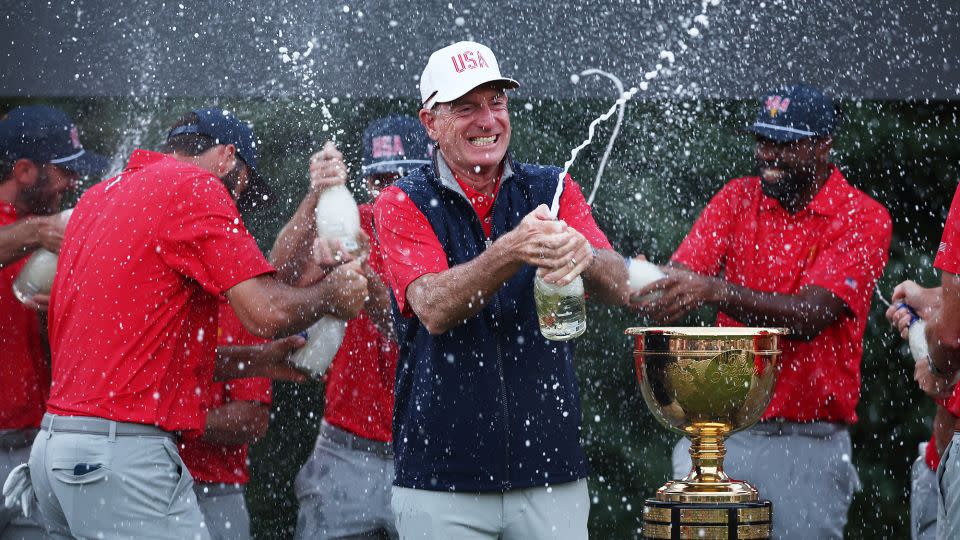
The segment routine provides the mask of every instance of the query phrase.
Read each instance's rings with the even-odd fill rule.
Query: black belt
[[[393,447],[391,442],[378,441],[367,439],[346,431],[323,421],[320,427],[320,437],[339,446],[351,449],[373,454],[385,459],[393,459]]]
[[[760,435],[775,436],[794,435],[818,438],[826,438],[847,430],[849,425],[842,423],[822,421],[802,422],[796,422],[779,419],[771,419],[759,422],[748,430],[756,433]]]

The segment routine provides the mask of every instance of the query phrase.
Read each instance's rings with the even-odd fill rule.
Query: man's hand
[[[891,305],[887,310],[885,314],[887,318],[898,331],[903,339],[908,339],[908,328],[913,318],[914,314],[903,305],[909,306],[921,319],[929,321],[940,308],[941,302],[941,288],[926,288],[922,287],[912,280],[907,280],[896,286],[892,294]]]
[[[276,380],[302,382],[308,380],[309,376],[289,363],[288,359],[291,353],[305,344],[305,339],[299,335],[294,335],[259,345],[251,346],[226,346],[217,348],[217,356],[218,362],[216,374],[217,380],[226,380],[251,377],[264,377]]]
[[[312,190],[321,191],[330,187],[345,184],[348,178],[348,171],[341,153],[333,142],[327,141],[321,150],[311,156],[309,169],[310,185]]]
[[[713,277],[701,275],[691,271],[669,266],[661,267],[667,276],[635,292],[634,297],[641,301],[631,301],[630,306],[662,324],[672,323],[692,311],[714,300],[715,292],[725,285],[723,281]]]
[[[62,211],[61,213],[48,216],[37,216],[38,224],[38,237],[41,247],[54,253],[58,253],[64,237],[65,228],[68,221],[68,217],[64,217]]]
[[[928,360],[925,357],[916,361],[915,365],[914,378],[923,392],[933,399],[948,399],[952,394],[953,389],[948,380],[930,372]]]
[[[540,205],[524,217],[520,224],[503,238],[510,238],[512,245],[508,252],[517,261],[538,267],[543,278],[546,282],[563,286],[569,283],[591,264],[593,255],[589,242],[577,231],[563,222],[552,219],[546,205]]]
[[[45,312],[49,309],[50,296],[49,294],[34,294],[28,301],[23,304],[34,311]]]
[[[363,307],[368,295],[367,281],[363,274],[361,267],[361,261],[355,260],[339,266],[330,271],[320,284],[324,286],[329,303],[331,315],[342,320],[349,320],[355,318]]]

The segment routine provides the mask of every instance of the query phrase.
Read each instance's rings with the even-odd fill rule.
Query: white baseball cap
[[[462,41],[440,49],[432,53],[420,79],[420,87],[422,108],[430,108],[433,104],[450,102],[466,94],[478,86],[491,82],[502,82],[504,87],[513,89],[520,87],[517,81],[502,76],[495,56],[489,47],[471,41]]]

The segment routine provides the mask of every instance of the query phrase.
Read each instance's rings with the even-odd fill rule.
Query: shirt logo
[[[70,133],[71,142],[74,148],[78,149],[82,148],[79,138],[78,130],[76,126],[71,126]]]
[[[844,281],[844,284],[848,287],[855,290],[857,289],[858,283],[855,279],[851,277],[847,277]]]
[[[778,95],[768,97],[765,103],[765,109],[771,118],[776,118],[780,112],[786,113],[790,105],[790,98],[785,99]]]
[[[481,51],[467,51],[451,57],[455,71],[460,73],[468,69],[472,70],[480,68],[489,67],[489,65],[480,52]]]
[[[405,150],[403,146],[402,140],[399,135],[384,135],[372,138],[372,157],[376,159],[390,157],[405,155]]]
[[[939,245],[938,249],[938,253],[942,252],[946,252],[948,245],[946,242],[941,242]]]

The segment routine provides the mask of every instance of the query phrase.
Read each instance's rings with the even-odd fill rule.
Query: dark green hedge
[[[632,102],[594,206],[594,214],[614,244],[624,253],[644,253],[657,263],[669,257],[711,195],[729,178],[753,172],[752,141],[735,131],[751,117],[752,103],[705,101]],[[852,182],[885,204],[895,219],[891,260],[880,285],[886,296],[899,280],[911,277],[933,284],[938,278],[930,266],[958,176],[958,104],[951,103],[846,102],[844,123],[835,141],[836,159]],[[217,103],[252,121],[261,140],[262,167],[281,195],[276,207],[246,218],[265,250],[306,190],[307,157],[331,135],[340,141],[355,173],[359,168],[359,133],[367,122],[390,111],[412,111],[415,104],[407,101],[239,101],[94,98],[50,101],[77,117],[87,146],[117,155],[117,166],[133,146],[155,147],[167,125],[189,107]],[[593,468],[591,530],[595,538],[633,538],[639,529],[643,500],[668,478],[672,436],[654,422],[640,397],[623,328],[643,322],[626,310],[592,306],[589,312],[589,330],[579,344],[578,363],[584,406],[583,439]],[[875,301],[865,341],[860,421],[854,429],[854,457],[865,489],[855,498],[847,531],[849,538],[908,537],[909,466],[916,455],[917,442],[927,439],[932,406],[914,386],[902,345],[891,333]],[[291,487],[292,478],[310,453],[322,411],[322,388],[317,383],[300,386],[277,384],[272,431],[252,452],[253,479],[248,496],[258,538],[283,538],[291,535],[297,508]],[[610,105],[599,101],[560,102],[523,99],[519,94],[513,99],[514,153],[520,160],[560,164],[585,135],[587,123]],[[588,193],[613,121],[599,130],[597,139],[571,171]],[[31,100],[0,101],[0,111]],[[712,314],[703,311],[692,322],[708,323]]]

